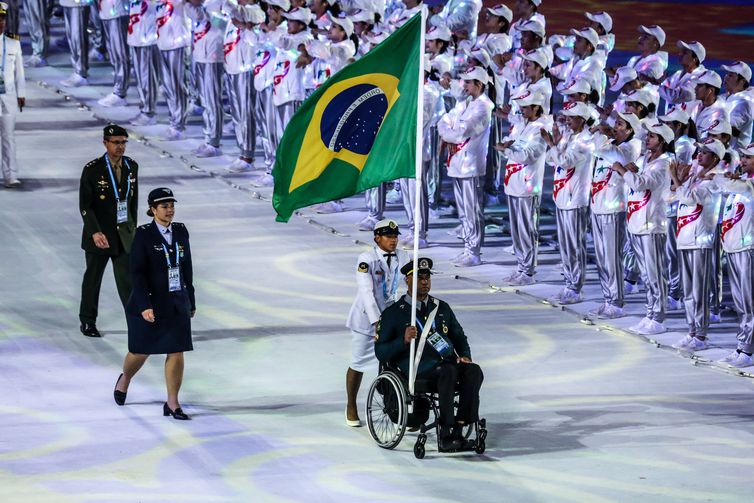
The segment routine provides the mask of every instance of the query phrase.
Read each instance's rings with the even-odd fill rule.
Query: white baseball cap
[[[362,9],[358,9],[352,13],[350,17],[353,23],[359,22],[363,22],[372,24],[375,23],[375,12],[370,10]]]
[[[489,76],[483,68],[478,66],[474,66],[469,68],[463,73],[458,77],[465,81],[477,80],[486,85],[489,81]]]
[[[642,122],[642,127],[648,131],[655,134],[661,136],[666,143],[670,143],[674,140],[675,136],[673,130],[668,126],[662,123],[655,120],[655,121],[646,120]]]
[[[649,92],[643,89],[632,89],[627,93],[623,93],[619,95],[619,99],[621,99],[624,103],[631,102],[638,102],[647,107],[652,103],[652,98]]]
[[[625,66],[618,69],[615,74],[611,79],[609,90],[616,92],[621,91],[625,84],[633,81],[638,79],[638,75],[635,69],[631,67]]]
[[[600,41],[597,33],[592,27],[586,27],[579,30],[573,29],[570,30],[570,33],[574,35],[585,39],[596,49]]]
[[[272,6],[276,6],[280,8],[285,11],[289,10],[291,6],[290,4],[290,0],[267,0],[267,4]]]
[[[526,60],[532,61],[536,63],[545,70],[549,67],[549,59],[546,53],[543,48],[533,49],[522,54],[521,57]]]
[[[752,76],[752,71],[749,65],[742,61],[737,61],[730,65],[722,65],[721,68],[728,72],[735,73],[743,77],[747,82],[751,80]]]
[[[446,58],[435,57],[437,58],[432,59],[431,64],[431,68],[437,70],[439,74],[449,73],[452,69],[452,61]]]
[[[579,93],[586,94],[590,94],[592,91],[591,85],[587,81],[583,79],[577,80],[571,80],[570,82],[564,83],[558,86],[558,90],[561,94],[568,95]]]
[[[527,90],[522,94],[514,98],[513,98],[519,106],[523,106],[536,105],[543,106],[545,99],[544,95],[540,92],[535,90],[536,91]]]
[[[331,23],[339,25],[346,33],[346,37],[350,37],[353,33],[354,28],[353,23],[349,18],[344,15],[334,16],[328,11],[327,16]]]
[[[468,55],[476,60],[480,63],[482,67],[488,68],[492,65],[492,60],[489,54],[486,49],[482,48],[477,48],[468,53]]]
[[[436,26],[433,25],[427,32],[425,36],[425,40],[437,40],[450,41],[452,37],[452,33],[448,27],[444,25]]]
[[[666,36],[664,30],[660,26],[656,25],[644,26],[646,25],[641,25],[638,27],[638,31],[655,37],[661,47],[665,44]]]
[[[678,122],[684,124],[688,124],[690,117],[687,112],[680,107],[678,106],[672,108],[670,112],[664,115],[658,117],[661,121],[666,122],[672,122],[670,121]]]
[[[310,9],[304,7],[304,8],[297,7],[287,12],[283,13],[283,17],[287,19],[301,22],[307,25],[311,22],[312,15]]]
[[[487,11],[493,15],[504,18],[510,23],[512,20],[513,15],[511,9],[503,4],[499,4],[495,6],[487,9]]]
[[[516,26],[517,30],[522,32],[525,31],[529,31],[535,33],[543,39],[545,38],[545,27],[539,20],[535,19],[530,19]]]
[[[748,145],[748,146],[740,148],[739,150],[743,155],[750,156],[754,156],[754,143],[752,143]]]
[[[260,6],[256,4],[250,4],[242,6],[242,10],[246,22],[254,24],[260,24],[264,22],[265,18],[265,14],[262,10]]]
[[[678,40],[677,45],[680,48],[689,50],[695,54],[700,63],[703,62],[706,56],[706,51],[703,45],[699,41],[686,42]]]
[[[618,112],[618,116],[623,120],[628,123],[634,133],[638,133],[641,128],[641,120],[633,113],[628,113]]]
[[[726,153],[726,149],[722,142],[716,139],[708,138],[702,143],[697,142],[697,146],[702,149],[707,150],[715,154],[718,158],[722,160]]]
[[[732,136],[732,127],[729,121],[722,117],[721,118],[715,119],[705,131],[705,133],[710,134],[726,134]]]
[[[564,104],[563,109],[561,113],[567,116],[576,116],[584,118],[586,120],[592,117],[593,112],[592,108],[584,103],[578,102],[570,102]]]
[[[611,31],[613,24],[612,18],[608,13],[604,12],[600,12],[592,13],[586,12],[585,14],[588,19],[601,25],[605,31],[607,33]]]
[[[720,76],[715,72],[711,70],[707,70],[699,76],[696,81],[696,85],[705,84],[719,89],[722,85],[722,80]]]

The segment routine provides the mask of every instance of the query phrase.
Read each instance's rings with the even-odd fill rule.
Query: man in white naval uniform
[[[0,89],[0,132],[1,164],[5,188],[17,188],[22,184],[18,179],[18,172],[15,149],[15,127],[16,113],[21,111],[25,105],[25,78],[20,41],[5,36],[5,27],[8,5],[0,1],[0,37],[2,41],[2,73],[4,81]]]
[[[400,268],[411,260],[407,252],[397,249],[399,229],[394,220],[382,220],[375,225],[374,232],[375,247],[371,250],[361,253],[358,258],[356,277],[358,290],[346,323],[352,334],[352,361],[346,375],[347,406],[346,411],[346,424],[354,428],[362,425],[358,415],[356,400],[364,372],[376,368],[376,358],[374,350],[374,340],[377,324],[384,309],[392,304],[399,298],[398,289],[401,279]]]

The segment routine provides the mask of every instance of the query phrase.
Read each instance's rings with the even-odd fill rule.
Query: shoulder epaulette
[[[140,229],[148,229],[151,224],[151,223],[147,224],[144,224],[138,227]]]
[[[183,223],[177,222],[172,222],[172,224],[174,227],[181,228],[185,228],[185,225]]]

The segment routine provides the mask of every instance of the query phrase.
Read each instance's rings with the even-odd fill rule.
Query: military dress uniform
[[[84,222],[81,245],[86,257],[86,270],[84,274],[79,315],[82,324],[94,324],[97,318],[99,294],[103,275],[108,261],[112,260],[116,285],[122,304],[125,306],[131,291],[131,285],[129,267],[129,255],[135,232],[137,220],[138,192],[138,164],[132,159],[126,156],[122,156],[120,166],[113,166],[106,154],[86,164],[83,170],[80,183],[79,200],[80,211]],[[109,244],[109,248],[101,249],[96,246],[92,236],[98,232],[103,232]],[[118,206],[126,204],[125,215],[121,214],[120,223]]]
[[[188,351],[193,349],[191,334],[191,315],[196,309],[192,264],[188,230],[183,223],[173,222],[165,229],[154,222],[137,227],[132,247],[130,264],[133,289],[126,307],[129,352],[137,354],[164,354]],[[154,310],[154,323],[146,322],[141,313],[148,309]]]

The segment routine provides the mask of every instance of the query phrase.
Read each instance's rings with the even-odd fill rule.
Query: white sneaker
[[[97,103],[102,106],[107,107],[127,106],[127,100],[113,93],[112,93],[100,99]]]
[[[467,254],[453,264],[457,267],[471,267],[481,265],[482,261],[478,255]]]
[[[204,108],[198,105],[194,102],[190,102],[187,107],[189,115],[198,116],[202,115],[204,110]]]
[[[338,201],[331,201],[323,203],[314,206],[314,208],[317,213],[336,213],[344,211],[342,202]]]
[[[688,334],[679,340],[670,347],[681,350],[687,348],[689,344],[693,343],[693,340],[696,338],[691,335]]]
[[[201,146],[191,152],[198,158],[203,158],[216,157],[222,155],[222,151],[217,147],[207,144],[202,144]]]
[[[721,315],[719,314],[714,313],[710,313],[710,320],[709,318],[710,323],[721,323]]]
[[[605,308],[603,312],[599,317],[605,319],[615,319],[624,316],[624,312],[623,308],[616,306],[608,304]]]
[[[708,349],[709,345],[706,338],[703,340],[696,337],[693,337],[691,341],[689,341],[685,348],[690,351],[699,351]]]
[[[157,124],[157,119],[153,116],[149,116],[143,113],[142,113],[130,121],[130,124],[137,126],[149,126]]]
[[[555,304],[561,304],[562,302],[562,298],[565,294],[566,292],[566,288],[564,288],[556,294],[552,296],[547,299],[547,302],[554,305]]]
[[[750,366],[754,365],[754,359],[750,356],[742,352],[737,354],[736,358],[728,362],[728,366],[736,368],[741,368]]]
[[[408,250],[412,250],[414,245],[413,238],[406,238],[400,242],[401,248]],[[424,238],[418,238],[418,249],[428,248],[428,241]]]
[[[387,193],[386,198],[386,202],[390,204],[396,204],[401,203],[403,199],[397,182],[392,189]]]
[[[518,286],[525,286],[530,285],[535,283],[535,279],[531,276],[524,273],[520,273],[515,279],[510,281],[510,284]]]
[[[737,350],[732,352],[725,357],[717,361],[719,363],[727,364],[737,359],[740,353]]]
[[[22,183],[21,181],[15,178],[11,178],[4,183],[4,187],[10,189],[18,188],[21,187]]]
[[[668,296],[667,299],[667,309],[670,310],[678,310],[683,309],[684,305],[682,301],[681,300],[677,300],[670,296]]]
[[[633,294],[639,292],[639,288],[638,283],[636,284],[629,283],[628,281],[624,281],[624,294],[627,295]]]
[[[462,259],[466,256],[466,251],[464,250],[458,254],[451,259],[450,262],[454,264],[456,262]]]
[[[94,61],[101,62],[105,60],[105,55],[101,52],[95,49],[91,49],[88,56],[90,61]]]
[[[641,333],[641,332],[651,320],[649,318],[645,317],[644,317],[636,324],[628,328],[628,330],[637,333]]]
[[[185,133],[171,126],[168,130],[166,134],[161,137],[165,141],[177,141],[185,139]]]
[[[361,231],[373,231],[375,226],[378,222],[378,219],[374,217],[368,215],[358,223],[358,229]],[[413,244],[413,239],[412,242]]]
[[[515,254],[514,246],[512,245],[508,246],[503,248],[503,252],[508,253],[512,255],[516,255]]]
[[[236,158],[228,167],[228,171],[234,173],[249,171],[253,169],[253,164],[246,161],[240,158]]]
[[[88,79],[75,73],[60,82],[60,85],[67,87],[78,87],[88,85]]]
[[[447,231],[447,234],[451,236],[458,237],[456,238],[462,239],[463,233],[463,228],[462,224],[459,224],[459,225],[450,230]]]
[[[44,58],[40,56],[32,55],[25,61],[24,66],[32,68],[41,67],[47,66],[47,62]]]
[[[274,185],[274,178],[271,173],[267,173],[257,178],[253,183],[254,185],[262,187],[269,187]]]
[[[642,335],[655,335],[663,333],[667,330],[665,326],[661,323],[654,320],[650,320],[640,331],[636,332]]]
[[[561,303],[565,305],[569,305],[579,303],[582,301],[582,297],[580,293],[570,289],[566,288],[561,298]]]
[[[603,314],[608,306],[608,304],[604,302],[603,303],[598,306],[598,307],[593,309],[588,312],[588,315],[593,316],[599,316]]]

